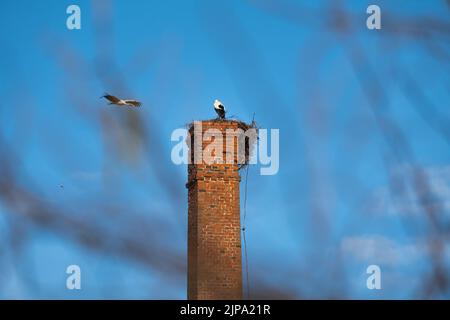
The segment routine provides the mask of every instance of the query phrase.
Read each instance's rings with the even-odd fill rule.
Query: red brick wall
[[[242,299],[242,266],[241,257],[239,184],[240,180],[237,162],[237,150],[235,150],[234,162],[230,164],[188,164],[188,171],[188,299]],[[223,132],[227,129],[238,129],[238,123],[234,121],[203,121],[201,132],[213,128]],[[227,148],[224,135],[223,142],[223,150],[224,156],[230,147],[237,148],[237,142]],[[195,142],[193,127],[190,129],[191,136]],[[203,142],[202,149],[211,143],[210,142]]]

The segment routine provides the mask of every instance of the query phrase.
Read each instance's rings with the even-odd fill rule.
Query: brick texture
[[[240,226],[240,195],[239,188],[240,178],[237,161],[237,150],[235,149],[233,163],[223,164],[216,163],[212,164],[188,164],[188,181],[186,185],[188,189],[188,299],[242,299],[242,272]],[[216,140],[204,142],[195,137],[194,131],[203,133],[209,129],[217,129],[223,133],[228,129],[238,129],[239,123],[235,121],[223,120],[225,121],[203,121],[201,129],[190,128],[191,143],[200,143],[203,149],[208,145],[221,142]],[[224,159],[231,148],[237,148],[237,139],[227,147],[225,135],[222,142]],[[194,144],[189,151],[194,154]]]

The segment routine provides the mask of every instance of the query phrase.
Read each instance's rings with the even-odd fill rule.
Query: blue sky
[[[170,158],[172,131],[194,120],[215,117],[211,102],[217,98],[224,102],[230,114],[249,122],[254,112],[261,128],[280,129],[280,171],[274,176],[260,176],[258,166],[249,168],[247,222],[250,283],[255,292],[273,297],[280,292],[296,298],[413,298],[419,296],[433,271],[429,240],[445,243],[439,254],[447,267],[450,263],[449,237],[434,229],[423,207],[434,208],[440,224],[448,226],[450,210],[450,162],[448,120],[449,65],[448,60],[449,8],[444,1],[345,1],[338,5],[331,2],[281,1],[50,1],[18,1],[2,1],[0,83],[1,139],[10,149],[15,190],[24,190],[54,212],[49,223],[23,204],[24,191],[12,200],[5,195],[0,200],[1,281],[0,298],[115,298],[184,299],[186,292],[184,273],[187,211],[186,167],[173,165]],[[137,111],[111,109],[99,97],[105,92],[135,97],[145,104]],[[65,288],[65,267],[77,263],[82,269],[82,291],[70,291]],[[377,3],[382,9],[382,30],[368,31],[365,25],[367,5]],[[369,264],[381,265],[383,290],[367,290],[365,270]],[[81,7],[82,30],[66,29],[66,7],[74,3]],[[124,239],[144,250],[139,256],[121,243]],[[426,176],[427,186],[417,190],[413,177]],[[342,9],[349,22],[340,28],[337,7]],[[86,238],[84,229],[104,239]],[[449,288],[435,297],[449,297]],[[438,21],[437,27],[425,21]]]

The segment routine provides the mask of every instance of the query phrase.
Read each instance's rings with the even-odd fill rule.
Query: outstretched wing
[[[142,105],[141,102],[140,102],[136,100],[124,100],[126,104],[131,105],[135,107],[140,107]]]
[[[106,94],[103,96],[102,97],[107,99],[108,100],[112,103],[114,104],[119,102],[121,100],[115,96],[108,94]]]

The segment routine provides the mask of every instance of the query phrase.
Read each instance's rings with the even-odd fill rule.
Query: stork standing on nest
[[[214,102],[214,108],[216,112],[218,115],[219,119],[225,119],[225,115],[226,111],[224,106],[220,101],[216,99]]]

